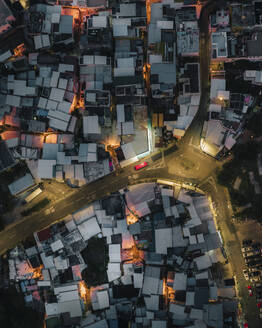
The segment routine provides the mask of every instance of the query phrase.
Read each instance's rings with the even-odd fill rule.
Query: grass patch
[[[42,209],[50,203],[50,200],[47,198],[45,198],[39,202],[32,207],[28,209],[21,212],[22,217],[23,216],[27,216],[33,213],[34,212],[40,211]]]

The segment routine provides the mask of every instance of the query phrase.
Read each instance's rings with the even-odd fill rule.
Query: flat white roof
[[[156,229],[155,232],[155,243],[156,253],[159,254],[167,254],[167,248],[171,248],[173,246],[172,237],[172,228],[166,228],[162,229]]]
[[[176,274],[175,272],[175,277],[173,285],[173,289],[176,290],[186,290],[187,284],[187,276],[186,274],[177,272]]]
[[[55,118],[50,118],[49,121],[49,126],[54,129],[63,131],[67,131],[68,124],[69,123],[62,120]]]
[[[114,77],[133,76],[135,75],[135,70],[134,66],[130,66],[132,67],[120,67],[114,68]]]
[[[142,273],[133,273],[134,283],[134,288],[142,288],[143,284],[143,278],[144,274]]]
[[[121,249],[120,244],[112,244],[110,245],[109,246],[109,258],[110,262],[121,262]]]
[[[69,291],[73,291],[78,289],[78,284],[76,283],[69,283],[71,284],[56,286],[58,287],[54,287],[54,294],[57,295],[60,293],[66,292]]]
[[[19,179],[8,185],[9,191],[10,191],[12,195],[16,195],[30,187],[34,185],[35,184],[31,174],[27,173],[26,175]]]
[[[194,301],[195,296],[195,292],[186,292],[186,306],[193,306],[195,302]]]
[[[72,290],[74,291],[70,290],[72,291],[67,291],[59,293],[57,296],[58,302],[63,302],[67,301],[78,300],[80,298],[79,295],[79,294],[78,290]]]
[[[210,98],[212,99],[217,98],[217,92],[220,90],[225,90],[226,86],[226,80],[224,79],[211,79],[211,83]]]
[[[6,97],[6,101],[5,104],[11,106],[18,107],[20,106],[21,98],[20,96],[13,95],[9,95],[9,93]]]
[[[92,205],[90,205],[74,213],[73,216],[76,223],[77,224],[79,224],[92,217],[95,216],[94,206]]]
[[[58,149],[59,145],[57,144],[47,143],[43,143],[43,153],[42,157],[43,159],[52,160],[56,160],[57,158]]]
[[[61,72],[53,71],[52,70],[52,74],[50,83],[50,87],[54,88],[52,87],[55,87],[56,89],[57,86],[60,73]]]
[[[0,61],[1,63],[12,57],[12,54],[10,50],[9,50],[4,53],[0,55]]]
[[[120,263],[110,263],[109,261],[108,266],[107,272],[108,280],[109,282],[113,281],[119,278],[120,277],[121,277]]]
[[[127,58],[117,58],[117,67],[120,68],[131,67],[135,67],[135,64],[134,57],[131,57]]]
[[[45,303],[45,311],[47,316],[51,316],[55,315],[54,316],[58,315],[58,304],[56,303]]]
[[[106,28],[107,26],[107,17],[105,16],[93,16],[92,19],[93,27],[101,27]]]
[[[97,222],[97,219],[94,217],[84,222],[79,225],[78,226],[79,231],[85,241],[96,235],[101,232],[101,230]]]
[[[174,26],[174,22],[172,21],[168,21],[161,20],[157,21],[157,28],[162,29],[170,29],[172,30]]]
[[[49,98],[52,100],[60,102],[62,102],[64,97],[65,91],[66,90],[56,88],[52,88],[51,91]]]
[[[51,179],[52,179],[54,175],[53,170],[53,169],[56,164],[56,160],[52,160],[40,159],[38,161],[38,165],[37,174],[38,178]]]
[[[128,160],[128,159],[136,157],[136,154],[133,147],[132,143],[130,143],[132,142],[121,145],[121,148],[125,157],[126,160]]]
[[[204,255],[203,255],[194,259],[195,262],[197,266],[197,269],[200,270],[206,269],[212,266],[212,263],[209,256],[206,254]]]
[[[109,298],[108,291],[106,290],[101,290],[103,291],[99,291],[97,292],[97,296],[99,307],[99,309],[104,309],[109,307]]]
[[[38,36],[34,36],[34,41],[35,49],[37,50],[43,47],[42,42],[42,40],[41,35],[36,35]]]
[[[73,301],[61,302],[63,303],[58,303],[58,312],[60,313],[64,313],[69,312],[71,318],[77,317],[81,317],[82,315],[82,311],[81,307],[80,300],[71,300]]]
[[[159,290],[160,276],[160,267],[146,266],[144,278],[143,288],[142,289],[142,293],[148,295],[154,294],[158,294]]]
[[[98,122],[98,116],[84,116],[83,119],[83,130],[84,136],[87,136],[89,134],[101,134],[101,128]]]
[[[50,244],[52,251],[55,252],[63,248],[64,246],[61,240],[59,240],[55,241],[56,242]]]

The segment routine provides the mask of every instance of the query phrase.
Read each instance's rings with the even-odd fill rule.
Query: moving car
[[[148,166],[148,162],[143,162],[139,164],[134,167],[136,169],[134,170],[139,170],[147,166]]]

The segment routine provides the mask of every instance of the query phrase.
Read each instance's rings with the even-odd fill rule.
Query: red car
[[[148,166],[148,162],[143,162],[139,164],[134,167],[136,169],[134,170],[139,170],[147,166]]]

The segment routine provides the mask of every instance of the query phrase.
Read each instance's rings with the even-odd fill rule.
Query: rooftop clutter
[[[77,324],[81,327],[110,327],[129,323],[135,327],[167,327],[169,324],[194,327],[199,324],[204,327],[224,327],[224,318],[233,315],[228,313],[224,304],[229,302],[236,308],[236,303],[232,300],[224,301],[224,297],[231,298],[235,295],[234,285],[225,287],[223,281],[215,275],[217,263],[225,264],[221,240],[215,226],[207,197],[201,194],[191,194],[187,190],[181,189],[176,200],[170,186],[152,183],[148,183],[134,186],[124,192],[113,194],[102,200],[91,203],[86,207],[66,217],[61,221],[34,234],[35,244],[18,246],[8,254],[10,280],[19,285],[23,293],[27,304],[36,308],[42,303],[45,310],[47,327],[54,321],[63,326],[65,319],[68,326]],[[100,256],[97,246],[101,243],[108,253],[104,274],[96,284],[92,285],[91,280],[84,282],[85,272],[94,265],[90,263]],[[90,309],[83,317],[86,308]],[[89,247],[89,256],[85,251]]]

